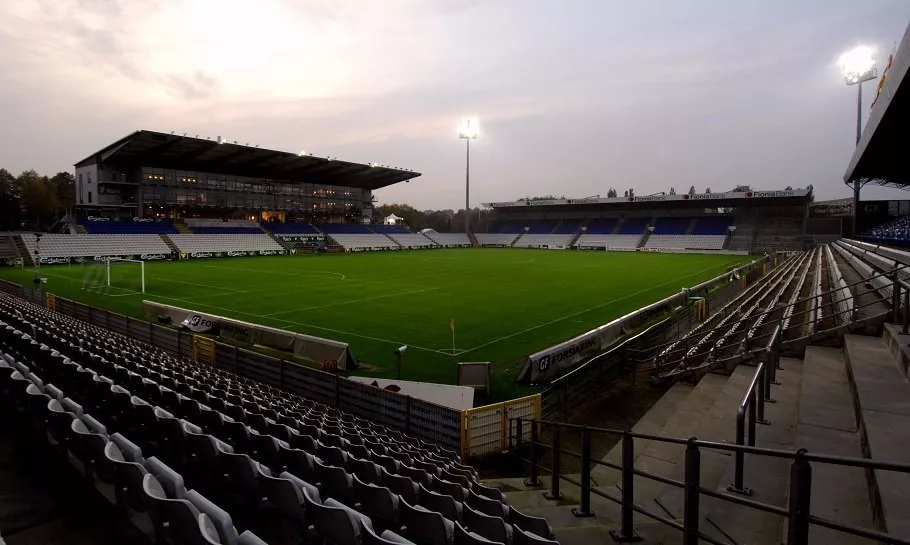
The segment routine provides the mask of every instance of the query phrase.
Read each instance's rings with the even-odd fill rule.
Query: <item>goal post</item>
[[[131,293],[145,293],[145,262],[140,260],[110,257],[106,257],[100,261],[92,260],[83,262],[83,270],[82,289],[104,293],[111,295],[127,295]]]

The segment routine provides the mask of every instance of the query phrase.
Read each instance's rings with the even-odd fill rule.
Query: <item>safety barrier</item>
[[[540,418],[541,410],[541,400],[540,393],[530,396],[470,409],[463,410],[461,420],[461,432],[462,458],[469,458],[479,457],[506,451],[509,447],[510,440],[516,432],[514,428],[515,424],[515,419]]]

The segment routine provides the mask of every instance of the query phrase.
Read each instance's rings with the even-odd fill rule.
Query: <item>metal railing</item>
[[[545,499],[563,499],[559,481],[570,483],[580,488],[579,506],[571,510],[576,517],[589,517],[594,515],[591,505],[592,494],[620,505],[620,528],[609,533],[617,543],[641,540],[634,528],[634,515],[637,513],[682,532],[684,545],[694,545],[702,541],[717,545],[732,545],[704,533],[699,528],[701,516],[700,501],[703,495],[750,509],[773,514],[787,519],[787,545],[809,545],[809,528],[814,525],[846,534],[893,545],[910,545],[910,541],[889,533],[812,515],[810,509],[813,486],[813,463],[910,474],[910,464],[812,453],[804,449],[794,450],[771,449],[745,445],[661,436],[614,429],[591,427],[538,419],[513,419],[516,434],[510,439],[511,453],[521,462],[529,464],[529,477],[524,482],[527,487],[541,487],[540,471],[548,471],[551,477],[549,489],[544,493]],[[789,471],[789,489],[787,506],[781,506],[746,498],[739,494],[721,492],[701,486],[701,450],[718,451],[792,460]],[[635,440],[643,440],[684,446],[684,480],[680,481],[635,468]],[[642,477],[683,491],[683,511],[681,523],[636,503],[634,477]],[[591,455],[591,434],[603,434],[621,437],[621,464],[594,459]],[[620,497],[592,486],[591,466],[607,467],[621,472]],[[580,435],[580,452],[565,451],[560,445],[560,434],[576,430]],[[577,458],[582,463],[578,480],[561,471],[561,455]],[[542,466],[537,455],[542,448],[550,450],[550,468]],[[551,444],[540,442],[540,426],[550,427]],[[527,457],[523,456],[525,448],[523,428],[526,424],[531,426]]]
[[[737,409],[736,418],[736,445],[746,445],[746,414],[748,408],[748,446],[755,446],[756,436],[756,424],[769,424],[765,417],[765,402],[773,403],[771,396],[771,387],[776,383],[776,372],[780,361],[779,344],[781,329],[779,324],[775,329],[765,350],[765,361],[759,362],[748,387]],[[734,483],[728,487],[729,491],[751,496],[751,489],[744,486],[744,478],[745,460],[743,451],[735,451]]]

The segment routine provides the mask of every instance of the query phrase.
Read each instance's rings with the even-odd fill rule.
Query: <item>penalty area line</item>
[[[417,350],[444,355],[451,355],[451,349],[447,352],[420,346],[404,341],[380,338],[321,326],[261,315],[223,307],[198,302],[184,298],[178,298],[163,296],[155,296],[162,299],[178,301],[195,304],[201,307],[206,307],[240,315],[249,316],[262,319],[275,321],[297,326],[325,331],[384,343],[399,346],[406,345]],[[280,329],[288,329],[287,325]]]

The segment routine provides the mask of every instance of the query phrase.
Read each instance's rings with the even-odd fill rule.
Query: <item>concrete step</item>
[[[754,367],[740,366],[731,375],[716,395],[716,399],[710,409],[696,424],[687,435],[704,440],[729,443],[735,442],[735,433],[736,411],[741,400],[755,371]],[[701,449],[701,486],[713,490],[719,486],[731,457],[729,452],[712,451]],[[655,500],[658,506],[667,513],[670,518],[680,518],[683,513],[683,492],[681,488],[661,484],[661,489]],[[682,449],[668,477],[678,481],[685,481],[684,449]]]
[[[898,364],[901,371],[905,378],[910,378],[910,334],[906,335],[902,333],[903,328],[899,325],[889,323],[884,326],[884,338],[891,352],[892,356]]]
[[[692,436],[700,424],[714,405],[716,399],[728,381],[728,377],[707,373],[669,416],[657,435],[664,437],[685,438]],[[677,444],[657,441],[649,441],[635,461],[635,469],[668,478],[674,473],[681,462],[685,447]],[[650,508],[656,507],[653,500],[658,497],[665,485],[652,479],[636,476],[634,480],[634,495],[636,504]],[[617,479],[605,492],[612,494],[621,494],[621,479]],[[644,515],[635,516],[644,520]]]
[[[678,410],[678,406],[682,404],[692,391],[694,386],[681,382],[677,382],[656,402],[632,428],[632,431],[636,433],[656,435],[660,433],[668,418]],[[600,465],[594,465],[591,474],[594,486],[606,486],[619,481],[621,473],[617,470]],[[609,462],[620,465],[622,458],[622,443],[620,440],[607,454],[601,461]],[[639,439],[634,442],[636,459],[645,450],[651,441]]]
[[[803,370],[803,381],[799,405],[795,447],[810,451],[848,457],[863,457],[862,448],[842,349],[807,347]],[[811,509],[812,515],[867,528],[874,528],[869,492],[864,470],[827,464],[813,464],[813,491]],[[872,545],[871,541],[813,525],[810,529],[810,544],[829,545]]]
[[[877,460],[910,463],[910,401],[910,385],[882,338],[846,335],[844,348],[849,381],[856,411],[863,451],[867,457]],[[876,470],[867,473],[873,508],[873,515],[878,527],[903,539],[910,539],[910,513],[906,508],[906,498],[910,497],[910,474]]]
[[[580,488],[561,479],[560,489],[564,497],[559,500],[546,500],[542,492],[549,489],[551,482],[549,476],[539,477],[544,487],[537,489],[526,489],[522,479],[497,479],[484,481],[485,485],[499,488],[506,493],[509,504],[523,513],[545,518],[554,529],[556,540],[562,545],[588,545],[598,543],[614,543],[609,533],[620,528],[620,508],[615,503],[592,494],[591,499],[591,506],[594,516],[581,518],[574,516],[572,510],[580,504]],[[681,543],[681,534],[676,530],[652,520],[635,522],[635,531],[643,540],[644,544],[658,544]],[[574,480],[579,480],[579,475],[567,475]]]
[[[716,498],[702,497],[700,530],[718,540],[736,543],[774,543],[780,539],[784,521],[782,517],[742,506]],[[765,404],[765,417],[768,425],[758,425],[756,429],[756,446],[775,449],[792,450],[795,442],[797,423],[797,411],[801,390],[803,365],[801,361],[791,358],[781,358],[781,368],[777,370],[777,378],[780,384],[772,386],[772,397],[776,402]],[[750,499],[782,507],[786,506],[790,463],[787,459],[746,455],[744,459],[744,486],[750,490]],[[728,486],[735,482],[735,459],[729,455],[724,474],[713,489],[718,492],[738,495],[728,490]]]

